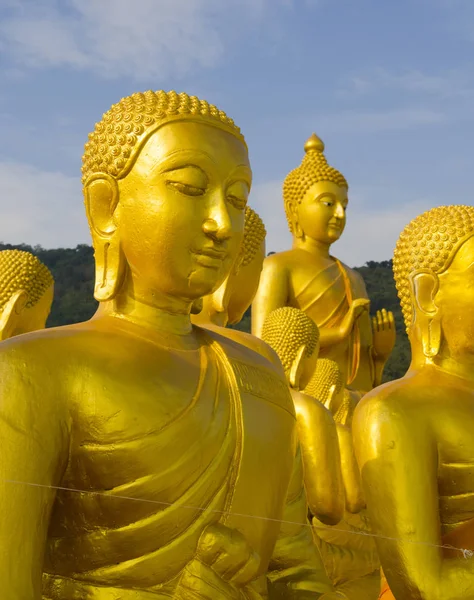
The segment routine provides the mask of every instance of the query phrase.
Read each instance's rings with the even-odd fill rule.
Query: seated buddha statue
[[[4,340],[17,335],[42,329],[44,328],[51,309],[54,292],[54,282],[51,272],[38,258],[29,252],[17,250],[5,250],[0,252],[0,340]]]
[[[369,315],[369,301],[362,277],[330,254],[330,246],[338,240],[344,231],[348,204],[348,185],[343,175],[328,164],[324,154],[324,144],[314,133],[305,144],[305,156],[301,164],[286,177],[283,187],[283,196],[286,215],[293,238],[293,246],[290,250],[270,255],[265,260],[259,287],[252,309],[252,333],[260,337],[265,319],[273,310],[285,306],[302,309],[318,326],[320,331],[320,357],[332,359],[338,364],[347,387],[365,392],[381,382],[384,366],[393,348],[396,330],[392,327],[393,316],[385,310],[379,313],[380,321],[374,331]]]
[[[267,316],[262,331],[262,338],[275,351],[283,365],[295,407],[303,464],[305,486],[310,513],[317,516],[324,524],[335,525],[341,520],[344,510],[344,492],[341,468],[341,462],[336,425],[330,411],[316,400],[299,390],[305,387],[313,371],[319,348],[319,333],[316,324],[300,310],[290,307],[283,307],[274,311]]]
[[[463,552],[474,548],[474,353],[474,206],[442,206],[428,211],[414,219],[401,234],[394,252],[393,264],[394,276],[412,352],[412,361],[405,376],[373,390],[363,398],[356,409],[353,421],[355,451],[360,468],[364,492],[386,581],[381,598],[445,600],[474,598],[474,562]]]
[[[287,307],[276,310],[267,317],[262,332],[262,337],[277,353],[285,369],[291,390],[297,416],[298,430],[303,458],[305,484],[309,507],[309,516],[313,526],[314,539],[322,556],[328,575],[338,590],[344,592],[348,598],[376,598],[379,590],[378,561],[373,540],[365,534],[369,531],[360,524],[360,513],[365,505],[362,497],[359,472],[352,445],[352,435],[349,427],[336,423],[329,410],[324,405],[343,391],[342,376],[336,364],[328,359],[317,359],[319,343],[317,325],[300,310]]]
[[[251,348],[209,329],[193,326],[189,317],[194,302],[218,289],[233,267],[243,238],[245,208],[252,180],[247,148],[240,130],[224,112],[202,100],[184,93],[147,91],[124,98],[105,113],[89,137],[83,160],[83,188],[96,265],[94,294],[100,305],[91,321],[15,337],[0,344],[0,437],[1,441],[0,520],[2,595],[12,600],[166,600],[256,600],[268,598],[268,580],[279,595],[287,599],[337,598],[329,582],[319,580],[319,557],[307,528],[294,519],[291,538],[286,540],[281,523],[294,470],[297,442],[295,413],[282,368]]]
[[[379,569],[380,565],[374,540],[366,512],[366,506],[362,490],[360,473],[355,456],[352,437],[351,422],[356,403],[350,390],[344,388],[342,376],[336,363],[328,359],[319,359],[315,370],[304,392],[324,404],[333,414],[337,429],[341,459],[341,467],[346,499],[346,510],[344,516],[336,527],[327,527],[316,515],[312,515],[312,524],[315,531],[315,539],[324,561],[329,576],[338,590],[343,590],[350,599],[377,598],[380,587]]]
[[[351,428],[348,424],[348,417],[351,413],[354,404],[348,390],[344,388],[341,372],[337,364],[329,359],[319,359],[309,382],[304,390],[305,394],[316,399],[333,414],[338,435],[341,460],[341,469],[345,492],[347,510],[351,513],[356,514],[366,506],[363,499],[359,471],[353,448]],[[313,516],[317,518],[318,514]]]

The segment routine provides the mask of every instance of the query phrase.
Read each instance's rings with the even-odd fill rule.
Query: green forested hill
[[[80,245],[73,249],[46,249],[24,245],[13,246],[0,243],[0,250],[16,248],[34,253],[51,269],[55,280],[55,298],[48,323],[48,327],[84,321],[91,317],[98,305],[93,296],[94,264],[92,247],[85,245]],[[410,358],[410,350],[408,340],[403,326],[403,322],[392,274],[391,261],[375,262],[370,261],[364,266],[357,269],[364,278],[371,301],[371,312],[384,308],[392,310],[395,316],[397,328],[397,344],[385,370],[385,381],[402,376],[408,367]],[[250,331],[250,311],[248,311],[243,320],[237,327],[246,331]]]

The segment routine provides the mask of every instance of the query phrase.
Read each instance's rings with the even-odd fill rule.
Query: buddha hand
[[[205,529],[199,541],[195,558],[187,566],[179,584],[176,596],[180,600],[214,600],[218,591],[218,597],[227,600],[240,600],[242,587],[257,577],[260,560],[258,555],[251,550],[241,533],[220,524],[212,524]]]
[[[385,309],[380,310],[376,314],[372,319],[373,341],[373,350],[375,360],[385,362],[390,355],[394,347],[396,338],[396,332],[394,318],[392,312]]]
[[[345,316],[341,325],[341,331],[343,338],[347,337],[351,332],[355,322],[357,321],[364,311],[368,311],[370,304],[370,300],[363,298],[358,298],[351,303],[349,310]]]

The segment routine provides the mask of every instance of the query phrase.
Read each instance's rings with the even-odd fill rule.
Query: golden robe
[[[321,328],[335,328],[341,325],[354,299],[368,298],[362,278],[335,258],[328,266],[315,273],[299,287],[294,283],[291,305],[302,310]],[[373,387],[374,373],[372,354],[372,333],[370,320],[368,313],[364,313],[356,322],[348,338],[338,344],[320,349],[320,358],[327,358],[333,360],[339,365],[348,386],[357,390],[369,391]]]
[[[0,465],[3,506],[8,507],[8,518],[0,519],[1,532],[5,540],[31,535],[32,546],[25,555],[24,578],[43,563],[43,600],[205,600],[224,599],[255,600],[268,598],[267,574],[275,586],[286,589],[286,598],[315,598],[332,589],[304,519],[306,506],[299,469],[294,409],[286,382],[264,357],[216,334],[203,335],[199,362],[192,367],[186,356],[148,344],[147,340],[108,333],[105,346],[103,334],[87,325],[41,332],[6,342],[0,352],[0,436],[3,450]],[[250,553],[255,559],[255,569],[236,585],[196,561],[203,535],[216,524],[229,531],[229,543],[223,554],[226,562],[237,564]],[[41,522],[49,522],[43,561],[40,533],[18,529],[25,505],[36,507],[35,493],[43,498]],[[16,589],[15,579],[10,578],[7,560],[0,568],[6,589]],[[281,527],[281,520],[293,521],[291,533]],[[187,372],[182,384],[176,385],[176,372]],[[205,586],[213,592],[203,593],[200,578],[209,576]],[[70,352],[63,353],[65,338]]]

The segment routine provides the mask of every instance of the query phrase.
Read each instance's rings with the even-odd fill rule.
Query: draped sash
[[[114,469],[120,472],[120,465],[135,464],[137,473],[150,456],[157,456],[151,473],[143,467],[141,475],[133,479],[124,467],[122,482],[111,489],[101,489],[91,481],[89,491],[82,493],[59,490],[46,554],[43,593],[43,600],[156,600],[172,597],[180,575],[187,564],[193,559],[201,532],[211,523],[226,522],[238,479],[243,446],[242,413],[240,394],[230,362],[217,342],[209,340],[201,348],[201,374],[196,390],[185,409],[166,424],[138,439],[81,445],[75,460],[78,469],[93,468],[98,480]]]
[[[338,259],[331,257],[334,262],[315,274],[311,280],[300,290],[296,290],[295,296],[296,306],[313,319],[319,328],[335,328],[341,325],[354,299],[352,284],[344,267]],[[358,322],[356,321],[351,331],[348,342],[348,352],[347,359],[348,363],[346,385],[350,385],[354,380],[357,374],[360,362],[360,334]]]

